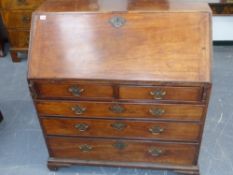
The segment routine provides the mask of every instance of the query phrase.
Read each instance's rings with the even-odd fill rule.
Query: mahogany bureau
[[[44,134],[49,153],[48,168],[52,169],[79,164],[80,165],[97,165],[165,169],[185,174],[199,174],[198,159],[203,129],[210,95],[211,83],[211,13],[207,4],[191,3],[180,3],[170,1],[132,0],[127,1],[105,0],[97,1],[77,0],[55,1],[45,1],[33,14],[32,26],[30,40],[28,70],[28,82]]]
[[[1,14],[2,12],[3,21],[8,33],[8,37],[11,45],[10,51],[13,63],[14,62],[19,62],[20,58],[17,53],[20,52],[26,52],[28,49],[29,39],[29,35],[32,11],[38,7],[44,0],[0,0],[0,5],[2,8]]]

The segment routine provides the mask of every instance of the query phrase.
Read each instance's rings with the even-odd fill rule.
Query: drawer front
[[[11,47],[18,48],[27,48],[29,44],[29,33],[31,33],[27,30],[8,30],[9,37],[10,41]]]
[[[111,118],[115,117],[120,118],[120,117],[125,118],[138,118],[145,119],[145,118],[158,120],[177,120],[198,121],[202,118],[202,114],[204,110],[204,106],[200,105],[175,104],[155,104],[121,103],[87,102],[79,102],[57,101],[36,101],[36,105],[39,115],[52,116],[50,115],[58,116],[81,117],[92,117],[97,118],[104,117]]]
[[[200,101],[202,98],[202,94],[203,88],[199,87],[179,87],[159,86],[151,86],[145,87],[137,86],[139,87],[133,86],[121,86],[119,89],[119,94],[121,99],[132,99],[159,100],[165,100],[184,101]]]
[[[170,164],[190,165],[194,163],[196,153],[197,149],[197,145],[193,144],[186,144],[166,143],[152,142],[148,141],[130,140],[119,140],[97,139],[68,138],[48,137],[47,142],[51,151],[51,157],[60,158],[67,158],[83,160],[91,160],[114,161],[137,162],[159,163]]]
[[[8,11],[3,13],[4,22],[7,28],[29,28],[30,26],[31,20],[31,16],[32,12],[30,11]]]
[[[58,98],[60,97],[65,98],[113,98],[113,87],[110,85],[104,85],[88,84],[76,83],[72,84],[56,83],[35,83],[35,86],[34,86],[38,95],[38,97],[45,98]]]
[[[172,140],[193,141],[197,141],[198,139],[200,129],[200,125],[194,123],[156,122],[148,121],[120,120],[80,119],[68,119],[42,118],[41,120],[46,133],[46,134],[51,135],[77,136],[96,137],[124,138],[147,139]]]
[[[1,0],[1,4],[3,9],[34,9],[38,7],[44,0]]]

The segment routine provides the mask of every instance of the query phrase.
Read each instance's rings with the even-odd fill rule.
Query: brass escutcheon
[[[123,17],[119,16],[113,16],[109,21],[112,26],[116,28],[119,28],[123,26],[124,24],[125,26],[126,21]]]
[[[123,113],[125,111],[124,107],[121,106],[117,104],[113,105],[109,108],[112,112],[117,113]]]
[[[114,146],[114,147],[119,150],[123,150],[127,145],[123,142],[122,141],[118,141],[112,145]]]

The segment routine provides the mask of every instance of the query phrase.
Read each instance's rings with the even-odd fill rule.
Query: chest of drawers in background
[[[162,3],[154,1],[129,1],[125,4],[117,5],[120,1],[77,1],[67,1],[56,2],[47,1],[34,13],[31,43],[29,54],[29,66],[28,79],[29,85],[49,151],[48,167],[51,169],[78,164],[85,165],[98,165],[166,169],[185,174],[199,174],[199,169],[197,164],[205,118],[210,94],[211,82],[210,78],[211,46],[210,20],[211,15],[207,4],[173,4],[166,1]],[[116,12],[111,12],[112,6]]]
[[[1,0],[0,2],[1,4],[3,21],[7,31],[9,40],[11,46],[10,51],[13,63],[14,62],[19,62],[20,58],[18,54],[20,52],[26,52],[28,51],[29,39],[30,28],[32,11],[36,9],[43,1],[44,0]]]

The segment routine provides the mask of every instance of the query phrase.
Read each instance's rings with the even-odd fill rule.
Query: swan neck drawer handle
[[[149,128],[149,132],[151,132],[153,134],[162,134],[160,133],[164,132],[164,128],[158,127],[160,126],[157,126]]]
[[[86,108],[85,107],[77,106],[73,106],[72,108],[71,106],[71,109],[75,114],[79,115],[83,114],[86,110]]]
[[[149,109],[149,113],[154,116],[158,116],[156,117],[163,115],[165,112],[165,110],[160,108],[151,108],[153,109]]]
[[[154,97],[152,98],[159,100],[163,99],[166,94],[166,91],[161,89],[157,89],[157,90],[152,91],[151,90],[150,95]]]
[[[158,157],[160,156],[165,152],[160,149],[153,147],[154,148],[150,148],[148,151],[148,152],[151,156]]]
[[[116,122],[112,124],[111,123],[111,127],[113,127],[115,129],[120,130],[118,131],[125,129],[127,125],[124,123],[120,122]]]
[[[89,152],[94,148],[92,146],[85,144],[84,145],[80,145],[79,148],[82,152]]]
[[[81,95],[84,91],[84,89],[76,86],[72,86],[68,88],[68,90],[71,94],[75,96],[80,97]]]
[[[90,126],[84,123],[78,123],[80,124],[76,124],[75,127],[76,128],[81,132],[82,132],[86,131],[89,127]]]

